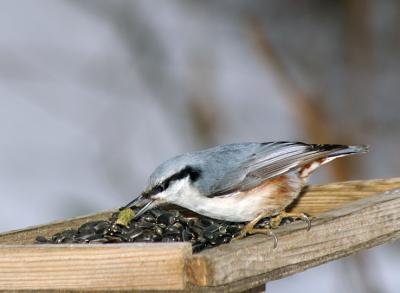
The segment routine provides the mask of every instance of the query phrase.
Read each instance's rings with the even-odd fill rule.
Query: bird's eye
[[[171,181],[167,179],[167,180],[164,181],[158,185],[158,187],[157,191],[160,192],[165,191],[169,186],[170,182]]]
[[[162,183],[160,184],[155,187],[155,191],[158,193],[163,192],[166,188],[167,187],[165,183]]]

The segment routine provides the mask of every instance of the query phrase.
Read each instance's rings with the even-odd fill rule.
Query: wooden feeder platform
[[[256,292],[261,291],[265,283],[288,276],[307,269],[357,252],[361,250],[400,238],[400,178],[383,180],[352,181],[307,187],[292,210],[305,212],[317,217],[312,223],[312,228],[307,233],[304,222],[294,223],[286,225],[275,230],[279,242],[277,248],[273,249],[273,241],[269,236],[257,235],[192,254],[191,243],[83,244],[33,244],[37,235],[49,237],[55,233],[68,228],[76,228],[86,222],[108,218],[115,210],[0,234],[0,290],[29,290],[50,291],[54,290],[75,291],[146,291],[203,292]]]

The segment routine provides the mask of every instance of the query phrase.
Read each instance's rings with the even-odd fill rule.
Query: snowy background
[[[320,171],[312,182],[326,182],[337,180],[395,177],[400,175],[400,97],[400,5],[396,0],[374,1],[345,0],[341,1],[292,0],[276,1],[200,1],[194,0],[140,1],[8,0],[0,4],[0,232],[104,210],[123,205],[139,194],[152,170],[162,161],[180,153],[218,144],[247,141],[296,140],[320,143],[364,143],[372,146],[369,155],[349,159]],[[301,289],[306,292],[396,292],[400,285],[399,244],[393,243],[268,284],[268,292],[288,292]]]

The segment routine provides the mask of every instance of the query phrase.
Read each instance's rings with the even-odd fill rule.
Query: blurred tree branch
[[[274,73],[276,80],[281,86],[286,93],[285,97],[287,98],[292,111],[301,126],[302,125],[310,141],[317,143],[338,142],[338,136],[329,122],[329,117],[326,112],[321,103],[321,99],[310,95],[297,86],[295,82],[291,77],[286,66],[276,51],[268,38],[267,34],[260,20],[254,16],[249,19],[249,31],[254,42],[258,53],[261,59],[268,68]],[[344,180],[349,178],[347,162],[344,160],[331,165],[333,168],[333,176],[335,180]]]

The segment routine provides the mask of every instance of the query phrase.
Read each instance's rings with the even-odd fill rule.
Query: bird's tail
[[[306,178],[312,173],[319,167],[335,159],[340,157],[347,156],[355,154],[360,154],[368,152],[369,147],[365,145],[357,145],[351,146],[345,145],[323,144],[315,145],[311,145],[311,149],[318,152],[316,159],[315,157],[308,162],[315,162],[309,165],[305,165],[301,170],[299,175],[303,178]],[[322,160],[317,161],[321,158]]]
[[[326,148],[326,151],[328,151],[327,157],[331,158],[335,158],[350,155],[367,153],[369,150],[369,146],[365,145],[353,145],[349,146],[345,145],[323,145],[322,149],[323,148]]]

